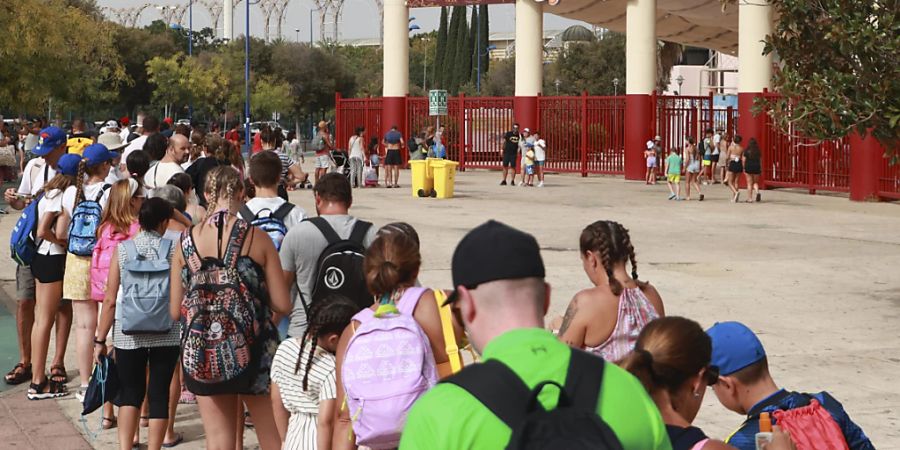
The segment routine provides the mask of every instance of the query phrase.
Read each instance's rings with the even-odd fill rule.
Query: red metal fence
[[[582,95],[574,97],[538,97],[538,130],[547,142],[547,171],[583,174],[624,174],[624,96],[604,97]],[[760,143],[763,151],[764,181],[770,187],[801,188],[813,193],[819,191],[848,192],[850,185],[850,146],[848,138],[819,142],[801,136],[793,129],[782,131],[769,119]],[[461,95],[448,100],[448,115],[440,117],[440,125],[445,127],[443,138],[449,158],[460,162],[460,169],[472,168],[497,169],[501,167],[503,136],[513,122],[513,97],[466,97]],[[712,96],[657,96],[653,122],[656,133],[661,136],[663,148],[680,148],[686,135],[700,139],[705,129],[710,128],[734,135],[737,127],[737,112],[733,107],[715,108]],[[338,98],[336,136],[338,147],[344,147],[356,126],[366,126],[368,137],[380,137],[382,105],[381,98],[349,99]],[[437,125],[437,118],[429,116],[427,97],[408,97],[405,133],[419,133],[427,127]],[[892,165],[885,159],[879,178],[879,196],[900,199],[900,164]]]

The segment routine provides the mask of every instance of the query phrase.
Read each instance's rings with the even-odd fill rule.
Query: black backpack
[[[622,446],[612,429],[597,415],[596,408],[601,388],[605,361],[581,350],[572,349],[566,382],[564,387],[553,381],[543,381],[532,390],[506,365],[496,360],[489,360],[483,363],[470,366],[442,382],[455,384],[467,391],[512,429],[512,435],[505,449],[563,449],[622,450]],[[546,411],[538,400],[539,393],[550,384],[560,391],[557,408]]]
[[[318,258],[313,286],[309,301],[301,296],[301,300],[309,318],[309,306],[320,301],[330,294],[335,293],[342,295],[355,302],[361,310],[370,306],[374,303],[374,298],[369,292],[366,285],[363,265],[365,250],[364,239],[372,224],[368,222],[357,220],[348,239],[342,239],[322,216],[306,219],[318,228],[329,243]]]

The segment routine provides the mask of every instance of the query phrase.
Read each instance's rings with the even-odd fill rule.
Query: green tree
[[[492,66],[491,71],[482,77],[482,95],[489,96],[510,96],[514,95],[515,78],[515,58],[510,58],[505,60],[495,61]]]
[[[451,41],[455,44],[447,49],[454,53],[452,71],[452,80],[449,85],[449,89],[451,93],[456,93],[461,85],[465,83],[469,74],[469,69],[470,53],[468,50],[468,34],[467,9],[465,6],[456,6],[453,12],[453,19],[458,21],[455,38]]]
[[[560,95],[580,95],[584,90],[593,95],[613,95],[614,91],[613,79],[618,78],[619,82],[618,91],[625,92],[625,36],[617,33],[610,33],[595,42],[571,42],[558,56],[557,60],[549,66],[545,76],[543,89],[545,93],[556,93],[555,79],[560,81],[559,91]]]
[[[476,40],[478,29],[478,8],[472,8],[471,21],[468,32],[466,44],[467,50],[467,56],[464,77],[460,84],[465,84],[473,79],[473,71],[477,63],[476,59],[478,56],[475,50],[476,48]]]
[[[776,67],[773,83],[775,90],[783,95],[781,99],[757,105],[757,110],[767,108],[777,124],[786,131],[792,123],[801,134],[818,139],[840,138],[855,130],[864,136],[870,131],[889,153],[897,157],[900,144],[900,66],[898,59],[900,48],[900,10],[896,0],[871,0],[861,1],[823,0],[812,2],[793,0],[771,0],[778,20],[773,34],[767,37],[766,53],[775,53],[780,60]]]
[[[437,39],[433,74],[432,77],[434,88],[441,88],[445,86],[445,79],[446,67],[445,56],[448,39],[448,7],[441,7],[440,23],[437,35]]]
[[[115,51],[120,55],[128,81],[118,86],[117,114],[124,114],[131,115],[136,114],[138,108],[150,104],[153,89],[148,80],[146,63],[154,57],[161,55],[170,55],[176,53],[176,47],[171,36],[164,34],[156,34],[144,29],[127,28],[117,25],[114,36]]]
[[[478,51],[482,53],[486,53],[486,49],[490,44],[489,37],[489,13],[487,4],[479,5],[479,16],[480,20],[479,24],[480,28],[480,41],[477,45]],[[480,56],[481,62],[481,71],[483,75],[489,70],[490,62],[490,55],[484,54]]]
[[[284,113],[290,111],[292,106],[291,95],[291,85],[286,82],[278,80],[270,76],[265,76],[259,78],[255,84],[251,96],[251,106],[252,116],[257,120],[268,120],[272,115],[272,113]]]
[[[452,10],[447,40],[447,44],[444,50],[444,55],[442,67],[442,87],[453,93],[457,87],[456,80],[456,56],[459,43],[459,29],[465,26],[464,13],[465,7],[454,6]]]

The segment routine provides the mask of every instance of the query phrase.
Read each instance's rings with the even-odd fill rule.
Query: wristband
[[[97,345],[104,345],[106,344],[106,340],[99,340],[95,338],[94,340],[94,344]]]

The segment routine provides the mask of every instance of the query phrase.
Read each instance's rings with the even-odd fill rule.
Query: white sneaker
[[[519,183],[520,188],[521,187],[524,187],[525,186],[525,182],[523,181]]]
[[[544,184],[542,180],[537,186],[538,187],[544,187]]]

